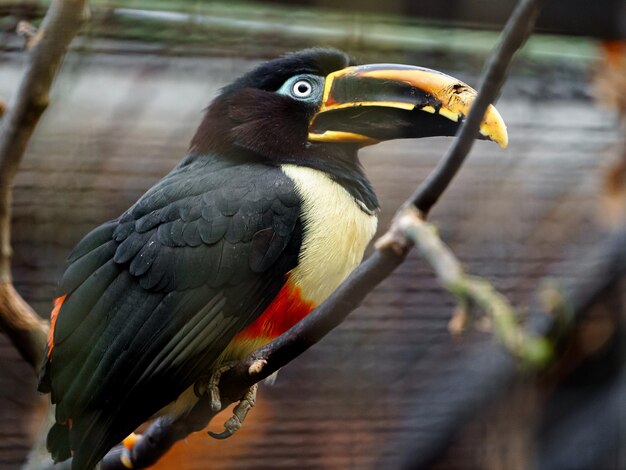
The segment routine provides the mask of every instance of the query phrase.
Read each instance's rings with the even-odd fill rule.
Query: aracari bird
[[[106,453],[148,419],[165,413],[181,417],[199,401],[194,385],[227,362],[240,359],[290,328],[323,301],[355,269],[376,229],[378,200],[356,156],[361,147],[389,139],[454,135],[477,93],[465,84],[440,72],[412,66],[389,64],[351,66],[345,53],[331,49],[308,49],[263,63],[225,87],[209,106],[183,160],[123,214],[88,233],[71,252],[52,314],[48,348],[39,386],[56,406],[56,422],[49,431],[47,446],[56,462],[73,457],[72,469],[92,469]],[[492,105],[486,113],[478,136],[507,146],[507,135],[503,120]]]

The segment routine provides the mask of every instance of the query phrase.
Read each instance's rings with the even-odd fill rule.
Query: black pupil
[[[308,84],[304,83],[300,83],[297,88],[297,89],[299,93],[303,94],[309,91],[309,87]]]

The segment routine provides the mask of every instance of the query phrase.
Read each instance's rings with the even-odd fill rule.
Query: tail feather
[[[71,470],[93,470],[111,447],[120,442],[122,438],[117,438],[110,428],[111,420],[105,417],[100,412],[84,415],[80,419],[63,424],[55,423],[51,428],[47,437],[46,445],[55,463],[72,458],[71,465]]]
[[[130,432],[119,431],[125,426],[116,426],[112,417],[116,413],[109,413],[100,410],[81,415],[80,419],[75,421],[70,434],[70,444],[73,451],[72,470],[92,470],[103,459],[107,452],[129,434]]]
[[[71,457],[70,440],[70,426],[67,424],[63,424],[55,423],[50,430],[47,437],[46,446],[52,457],[55,462],[65,461]]]

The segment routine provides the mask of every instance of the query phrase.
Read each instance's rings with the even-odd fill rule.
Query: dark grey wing
[[[300,202],[292,182],[279,168],[250,164],[234,166],[206,159],[194,161],[175,170],[150,190],[128,211],[118,219],[96,229],[85,237],[74,250],[60,285],[60,294],[66,297],[58,313],[53,336],[54,344],[40,383],[41,391],[51,391],[59,425],[50,433],[49,446],[58,458],[67,457],[67,446],[58,442],[59,428],[71,420],[70,444],[75,462],[88,468],[141,423],[173,400],[208,370],[235,334],[259,316],[283,286],[286,275],[297,263],[301,241]]]

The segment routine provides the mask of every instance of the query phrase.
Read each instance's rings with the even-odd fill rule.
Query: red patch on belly
[[[302,299],[300,286],[293,287],[288,281],[277,296],[260,316],[256,320],[241,331],[234,338],[235,341],[264,337],[270,340],[282,334],[311,312],[315,307],[313,303]]]

